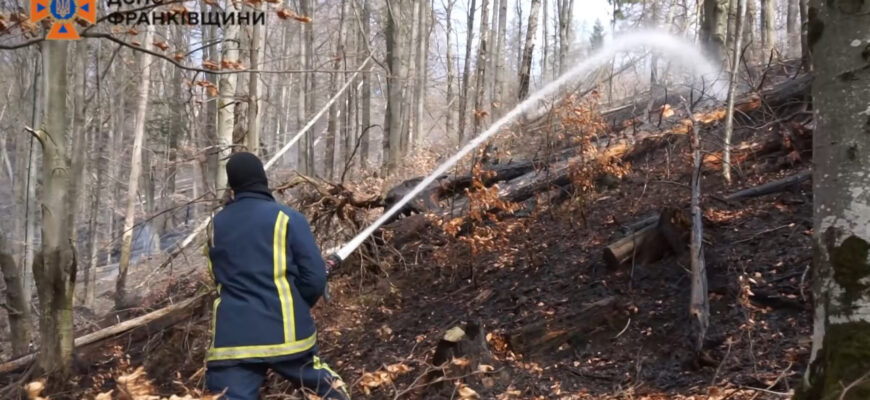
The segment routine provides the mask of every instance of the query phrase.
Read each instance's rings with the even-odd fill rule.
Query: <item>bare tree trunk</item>
[[[548,27],[549,23],[548,16],[548,0],[543,0],[542,4],[543,8],[542,31],[542,37],[543,43],[541,65],[541,73],[542,81],[547,82],[549,76],[547,75],[549,63],[549,38]]]
[[[761,0],[762,8],[761,16],[762,28],[762,41],[763,57],[762,62],[766,63],[771,56],[774,49],[775,35],[775,15],[774,0]]]
[[[755,66],[760,64],[761,57],[759,54],[760,44],[758,39],[757,30],[758,11],[757,0],[747,0],[747,10],[744,25],[744,30],[743,34],[747,49],[744,56],[750,66]]]
[[[29,301],[32,299],[32,289],[34,285],[33,268],[34,258],[36,251],[36,229],[39,224],[41,215],[38,211],[37,192],[39,165],[39,156],[42,150],[34,138],[30,138],[27,157],[27,171],[25,177],[25,228],[24,261],[21,272],[22,282],[22,296]],[[44,96],[46,92],[45,85],[46,79],[43,75],[44,51],[37,54],[37,59],[41,61],[35,65],[33,92],[33,108],[31,118],[32,126],[36,129],[43,125],[43,108],[45,101]]]
[[[208,179],[209,185],[204,188],[213,192],[215,196],[219,196],[220,194],[216,186],[211,185],[217,183],[213,180],[219,175],[218,170],[218,159],[220,155],[219,142],[217,125],[218,115],[218,105],[221,97],[213,98],[205,105],[204,137],[205,141],[208,146],[215,146],[208,153],[205,175]],[[205,25],[203,28],[206,43],[212,43],[219,39],[215,25]],[[219,55],[217,46],[209,46],[207,50],[208,58],[213,61],[218,60]],[[207,5],[208,0],[204,0],[200,5],[203,9],[208,9],[212,12],[217,12],[219,9],[216,4],[212,5]],[[206,73],[205,76],[208,82],[216,87],[218,83],[217,75]]]
[[[247,151],[259,155],[260,151],[261,121],[261,116],[260,107],[261,101],[260,96],[260,80],[259,73],[255,72],[251,72],[249,77],[248,88],[248,110],[246,142]],[[265,31],[262,25],[254,24],[251,30],[250,69],[255,70],[260,69],[260,64],[264,51],[262,42]],[[253,1],[252,6],[256,12],[262,10],[262,3]]]
[[[819,399],[860,400],[870,397],[870,288],[866,282],[870,272],[868,257],[870,250],[870,190],[870,170],[868,166],[866,150],[870,145],[867,106],[870,102],[870,77],[867,73],[867,48],[855,38],[870,38],[870,3],[844,0],[813,0],[809,12],[809,41],[815,78],[812,89],[816,126],[813,142],[813,227],[814,251],[813,294],[815,309],[812,351],[804,389],[795,398],[800,400]],[[842,79],[848,73],[850,79]]]
[[[733,122],[734,106],[738,73],[740,64],[740,54],[742,47],[742,30],[746,13],[746,0],[738,0],[738,8],[736,24],[736,36],[733,45],[733,52],[734,56],[732,60],[727,103],[722,167],[723,169],[723,177],[729,185],[732,182],[731,177],[731,165],[730,158],[731,142],[733,131]]]
[[[10,331],[10,339],[12,347],[12,356],[17,357],[28,352],[32,336],[31,329],[30,301],[23,296],[22,280],[20,274],[20,269],[12,255],[13,249],[9,246],[4,234],[0,234],[0,272],[3,276],[6,287],[6,302],[3,306],[8,316]]]
[[[371,124],[371,88],[370,84],[371,80],[369,72],[372,67],[366,67],[362,74],[361,99],[361,127],[364,132],[360,138],[360,164],[362,171],[368,167],[370,140],[369,128]],[[367,49],[370,36],[370,8],[368,0],[362,0],[362,30],[359,34],[359,41],[362,46],[364,42]],[[366,55],[360,52],[358,58],[359,65],[364,62]]]
[[[480,126],[484,118],[484,112],[488,112],[483,108],[484,92],[486,80],[486,68],[488,51],[487,46],[489,30],[487,26],[489,15],[489,0],[483,0],[482,5],[480,29],[480,38],[478,51],[475,96],[473,115],[473,135],[476,136],[480,133]]]
[[[573,0],[558,0],[559,8],[559,75],[564,74],[568,67],[567,63],[570,50],[571,32],[572,26],[571,22],[573,18]]]
[[[529,91],[530,81],[530,75],[532,59],[534,52],[534,38],[537,31],[538,15],[541,5],[541,0],[532,0],[531,9],[526,32],[525,43],[522,53],[522,60],[520,68],[518,101],[523,101],[527,96]],[[543,23],[546,25],[546,21]]]
[[[498,26],[498,36],[495,49],[493,55],[495,58],[495,67],[491,73],[494,77],[494,83],[495,89],[492,104],[493,118],[497,119],[503,114],[504,90],[505,58],[505,44],[507,17],[507,0],[500,0]]]
[[[468,12],[466,32],[467,32],[464,64],[462,82],[462,93],[459,100],[458,127],[458,136],[460,145],[465,141],[465,134],[466,118],[469,90],[471,70],[472,50],[473,37],[474,17],[476,5],[476,0],[471,0]]]
[[[335,166],[336,136],[339,124],[338,117],[339,106],[340,100],[331,105],[328,112],[327,131],[326,137],[325,166],[324,174],[326,178],[332,180],[334,177]],[[342,4],[340,15],[340,20],[336,37],[335,52],[336,56],[334,56],[332,66],[334,70],[338,70],[341,66],[340,62],[342,57],[338,57],[344,52],[342,34],[345,15],[344,7]],[[338,74],[330,74],[329,81],[329,91],[330,95],[334,94],[337,90],[337,86]]]
[[[453,45],[454,41],[454,34],[452,24],[452,13],[456,0],[448,0],[446,8],[445,32],[446,34],[446,68],[447,72],[446,103],[445,115],[446,114],[445,130],[448,137],[452,134],[454,121],[453,116],[454,85],[455,73]],[[457,137],[457,141],[461,143],[461,137]]]
[[[308,98],[314,94],[308,92],[309,73],[299,74],[298,81],[299,92],[296,97],[297,107],[296,130],[300,130],[306,125],[306,117],[308,109]],[[307,168],[308,146],[309,135],[305,133],[297,145],[297,169],[303,174],[308,174]],[[299,36],[297,43],[300,56],[299,66],[304,70],[307,66],[307,58],[308,60],[307,47],[305,44],[306,36],[305,30],[307,25],[300,25]],[[304,7],[307,0],[300,0]],[[303,13],[305,12],[303,7]]]
[[[691,200],[692,228],[690,245],[691,269],[692,274],[691,295],[689,309],[695,340],[694,349],[697,353],[701,351],[709,324],[709,309],[707,277],[703,247],[703,234],[701,200],[701,168],[702,158],[698,122],[693,120],[693,167],[691,185]]]
[[[62,377],[70,375],[73,356],[73,328],[72,307],[77,265],[71,240],[73,227],[67,210],[75,208],[74,199],[70,195],[70,188],[75,178],[70,172],[70,160],[65,148],[63,135],[67,130],[67,77],[66,70],[68,41],[49,41],[43,44],[43,64],[45,80],[45,109],[52,111],[46,114],[45,124],[42,130],[36,133],[43,149],[43,177],[44,187],[42,197],[42,250],[34,260],[33,270],[39,297],[40,319],[40,339],[39,367],[46,372],[53,372]]]
[[[419,0],[417,8],[417,21],[418,31],[416,37],[415,77],[416,81],[414,93],[414,118],[412,140],[409,140],[409,147],[412,147],[421,141],[423,134],[422,123],[425,99],[424,97],[426,82],[426,76],[428,56],[426,42],[429,34],[427,13],[428,15],[428,2],[424,0]]]
[[[788,40],[787,44],[787,48],[785,52],[790,58],[798,56],[800,53],[799,51],[801,47],[800,32],[799,9],[799,2],[802,0],[787,0],[787,18],[786,27]]]
[[[109,166],[108,153],[107,155],[108,139],[102,130],[103,111],[102,104],[101,81],[98,75],[95,80],[95,98],[97,123],[94,124],[93,133],[94,139],[92,163],[93,167],[96,171],[96,186],[91,190],[89,232],[90,236],[87,261],[83,275],[85,280],[83,284],[83,295],[81,299],[83,305],[92,307],[95,300],[95,287],[96,269],[99,264],[98,255],[98,243],[103,242],[106,236],[106,229],[98,229],[100,212],[104,197],[103,192],[105,179]],[[100,71],[101,44],[98,43],[95,58],[95,69]]]
[[[225,170],[227,161],[232,151],[235,117],[234,106],[238,74],[224,74],[219,76],[218,90],[217,131],[218,139],[217,143],[218,149],[218,164],[215,177],[217,198],[225,197],[225,192],[228,188],[227,177]],[[233,65],[239,61],[239,26],[234,24],[224,25],[224,40],[222,44],[221,65]],[[239,14],[234,1],[228,0],[225,9],[228,14]]]
[[[412,13],[406,9],[410,6],[404,1],[387,1],[388,9],[386,33],[387,39],[387,57],[390,69],[387,84],[388,95],[384,126],[383,147],[386,172],[393,172],[397,167],[401,154],[403,113],[405,109],[403,96],[402,83],[406,70],[405,62],[406,58],[406,49],[407,38],[410,33],[407,28],[407,22]]]
[[[135,120],[133,148],[132,149],[124,225],[118,276],[116,283],[115,306],[118,311],[127,307],[130,301],[126,292],[126,280],[130,264],[133,230],[136,218],[136,206],[138,202],[137,192],[142,169],[142,152],[145,133],[145,121],[147,117],[148,101],[150,81],[151,57],[148,53],[142,52],[140,56],[139,64],[142,69],[138,92],[137,106]],[[148,25],[143,40],[143,45],[146,50],[150,50],[154,26]]]
[[[704,0],[704,19],[702,29],[702,37],[711,56],[718,61],[720,65],[726,65],[727,58],[725,46],[727,30],[727,12],[729,0]]]
[[[315,74],[311,72],[305,73],[305,118],[297,122],[301,129],[310,117],[311,119],[315,114],[315,104],[317,87]],[[315,175],[314,152],[314,140],[310,130],[304,136],[300,148],[300,164],[305,165],[302,169],[306,174]],[[303,44],[304,48],[303,57],[303,63],[305,71],[311,71],[315,68],[314,57],[314,40],[312,24],[303,24]],[[312,0],[301,0],[303,14],[313,18],[315,9]]]
[[[811,70],[810,53],[809,45],[807,40],[808,2],[810,0],[799,0],[800,26],[801,56],[802,64],[805,71]]]

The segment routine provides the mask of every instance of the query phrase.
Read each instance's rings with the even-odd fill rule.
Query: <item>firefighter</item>
[[[259,390],[269,368],[298,385],[303,391],[314,393],[323,399],[346,400],[350,398],[341,377],[317,356],[316,329],[310,310],[324,293],[326,282],[326,266],[306,218],[296,210],[276,202],[270,191],[262,162],[254,154],[242,152],[231,155],[226,167],[228,183],[233,193],[232,199],[215,217],[208,241],[209,269],[215,281],[219,297],[215,301],[213,311],[212,342],[207,354],[206,386],[212,393],[220,393],[226,390],[224,398],[231,400],[257,399]]]

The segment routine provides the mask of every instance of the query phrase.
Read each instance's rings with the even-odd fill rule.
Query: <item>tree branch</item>
[[[40,131],[36,131],[29,127],[25,126],[24,128],[26,132],[30,133],[31,135],[39,141],[41,145],[45,146],[45,136],[44,132]]]

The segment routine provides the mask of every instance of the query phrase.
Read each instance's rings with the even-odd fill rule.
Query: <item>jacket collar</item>
[[[233,202],[239,201],[243,199],[250,198],[271,201],[275,201],[274,197],[270,194],[267,194],[259,192],[255,192],[243,191],[245,192],[235,193],[234,196]]]

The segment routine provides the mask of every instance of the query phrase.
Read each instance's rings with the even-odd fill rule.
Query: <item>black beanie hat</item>
[[[256,192],[271,195],[268,185],[267,177],[261,160],[254,154],[247,152],[239,152],[233,154],[229,159],[226,165],[226,171],[229,185],[235,193],[244,192]]]

